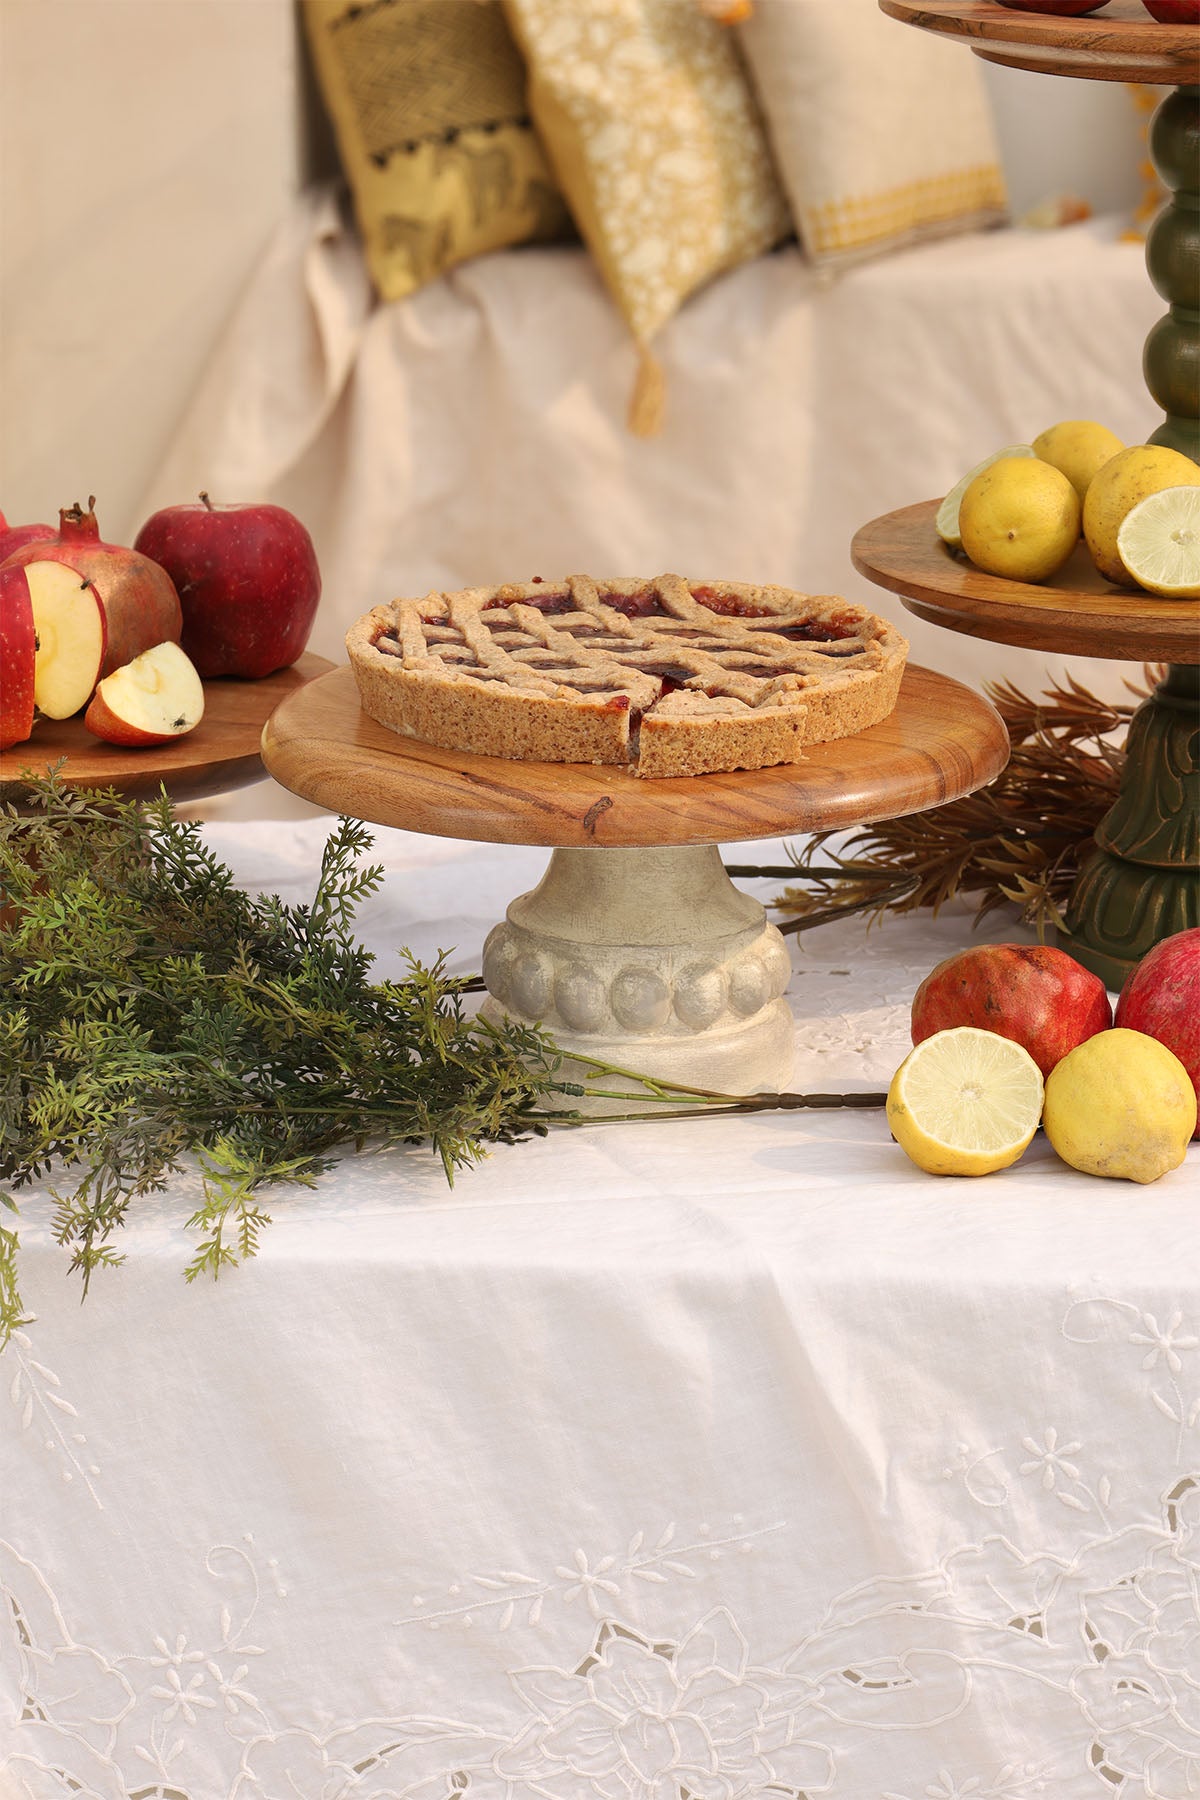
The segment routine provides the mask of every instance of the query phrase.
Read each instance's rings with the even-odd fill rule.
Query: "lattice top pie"
[[[895,704],[908,644],[888,622],[843,599],[733,583],[695,584],[673,574],[650,580],[594,580],[588,577],[433,594],[377,607],[356,622],[345,640],[365,712],[393,730],[440,746],[515,759],[628,764],[640,776],[679,776],[797,762],[804,745],[850,735],[885,719]]]

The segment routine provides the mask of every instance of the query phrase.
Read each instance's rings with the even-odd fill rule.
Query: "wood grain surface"
[[[935,524],[939,501],[930,500],[884,515],[859,529],[850,545],[854,567],[880,586],[899,595],[910,611],[932,623],[980,638],[1067,654],[1139,661],[1200,662],[1200,602],[1174,601],[1111,586],[1096,570],[1084,545],[1048,584],[1030,585],[988,575],[941,542]]]
[[[205,713],[196,729],[169,744],[138,749],[104,744],[85,729],[81,715],[64,721],[39,720],[29,741],[0,752],[0,801],[18,801],[29,786],[28,772],[41,776],[65,755],[62,779],[71,786],[112,786],[128,795],[158,791],[160,784],[179,802],[240,788],[264,777],[260,747],[263,724],[279,702],[334,666],[328,660],[306,652],[292,667],[260,680],[218,679],[204,681]]]
[[[888,720],[852,738],[808,748],[803,763],[759,771],[642,781],[623,766],[519,762],[446,750],[395,735],[361,711],[352,671],[346,666],[318,679],[280,704],[263,733],[263,761],[277,781],[311,802],[379,824],[465,839],[549,846],[649,847],[745,840],[897,816],[952,799],[993,779],[1007,763],[1008,741],[1000,716],[981,696],[950,678],[913,666],[906,672],[897,708]]]
[[[920,28],[963,39],[983,59],[1039,72],[1092,79],[1182,85],[1200,81],[1200,33],[1195,26],[1163,24],[1155,20],[1138,0],[1112,0],[1097,12],[1080,18],[1025,12],[998,4],[995,0],[878,0],[882,11],[891,17]]]

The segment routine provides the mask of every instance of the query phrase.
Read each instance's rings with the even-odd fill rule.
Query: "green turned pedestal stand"
[[[1116,990],[1139,959],[1160,939],[1200,922],[1200,606],[1113,589],[1078,558],[1049,586],[1035,588],[985,577],[955,556],[936,538],[934,502],[877,519],[856,536],[851,554],[861,571],[897,593],[920,617],[982,637],[1074,654],[1168,661],[1168,674],[1130,722],[1120,796],[1096,832],[1096,849],[1079,875],[1058,941]],[[1146,339],[1143,364],[1146,385],[1166,416],[1149,441],[1177,449],[1200,463],[1200,29],[1155,22],[1138,0],[1116,0],[1086,18],[1028,13],[980,0],[879,0],[882,11],[908,24],[962,40],[987,60],[1050,74],[1175,86],[1154,114],[1148,140],[1153,163],[1172,194],[1148,233],[1147,264],[1152,284],[1170,308]]]

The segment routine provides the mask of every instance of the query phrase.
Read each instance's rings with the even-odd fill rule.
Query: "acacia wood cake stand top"
[[[959,796],[993,779],[1007,762],[1008,742],[1003,722],[990,704],[963,684],[914,666],[906,671],[897,707],[889,719],[853,737],[807,748],[803,763],[755,771],[671,779],[639,779],[623,766],[512,761],[438,748],[391,732],[361,710],[351,669],[339,668],[284,700],[263,732],[263,761],[278,782],[319,805],[382,825],[459,838],[558,847],[638,847],[700,845],[850,825],[920,810]]]
[[[964,40],[982,59],[1038,72],[1111,81],[1180,85],[1200,82],[1200,36],[1194,26],[1156,22],[1139,0],[1112,0],[1097,13],[1079,17],[1032,13],[1004,7],[993,0],[878,0],[882,10],[891,17],[914,26]]]
[[[1083,545],[1050,583],[1031,585],[989,575],[946,546],[937,534],[935,522],[940,501],[930,500],[889,513],[860,528],[852,541],[851,556],[856,568],[875,583],[899,595],[909,610],[934,624],[985,639],[1069,654],[1139,661],[1200,662],[1200,602],[1167,600],[1138,591],[1115,589],[1097,571]]]
[[[61,778],[68,787],[113,787],[127,795],[157,793],[161,784],[175,801],[188,801],[239,788],[264,778],[260,745],[263,725],[278,703],[333,666],[328,660],[306,652],[293,666],[257,681],[229,677],[204,681],[205,714],[194,730],[168,744],[137,749],[104,744],[86,729],[81,715],[63,721],[39,720],[30,739],[0,753],[0,801],[18,802],[29,787],[28,771],[40,777],[65,755]]]

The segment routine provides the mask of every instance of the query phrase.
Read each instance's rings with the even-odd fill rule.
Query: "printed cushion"
[[[355,207],[372,281],[383,299],[403,298],[448,267],[471,256],[526,241],[556,238],[569,231],[569,218],[526,110],[524,67],[497,0],[304,0],[304,15],[318,83],[330,115]]]
[[[774,149],[802,243],[813,262],[833,265],[884,252],[919,239],[994,224],[1006,218],[1006,192],[987,94],[977,63],[965,48],[888,18],[872,0],[755,0],[749,17],[737,27],[768,122]]]

